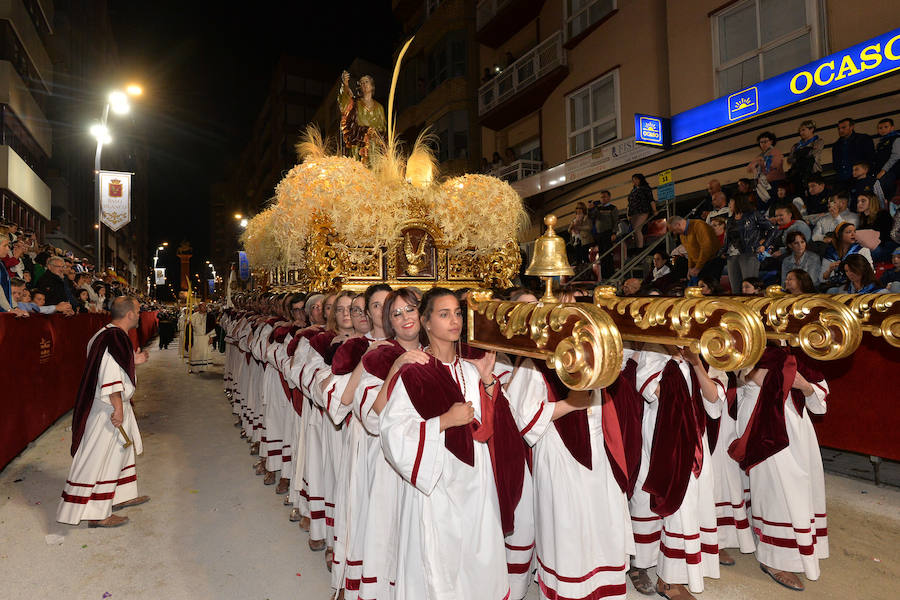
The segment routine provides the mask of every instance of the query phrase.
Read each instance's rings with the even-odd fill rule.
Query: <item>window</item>
[[[577,36],[586,30],[591,26],[604,18],[616,8],[616,0],[564,0],[566,7],[566,39],[571,39]]]
[[[538,161],[542,160],[541,154],[540,139],[538,138],[535,138],[521,143],[514,148],[517,160]]]
[[[819,0],[745,0],[721,12],[713,17],[714,58],[717,92],[719,96],[727,95],[817,59],[824,54],[823,28],[819,24]]]
[[[442,162],[452,159],[464,159],[468,157],[468,141],[469,131],[468,112],[464,110],[457,110],[446,114],[437,120],[434,126],[434,130],[438,140],[438,161]]]
[[[570,157],[590,150],[619,137],[618,71],[613,71],[569,95],[566,99],[567,107],[568,153]]]
[[[465,31],[454,31],[445,35],[431,51],[428,55],[428,88],[429,92],[448,79],[455,77],[465,76],[467,59]]]

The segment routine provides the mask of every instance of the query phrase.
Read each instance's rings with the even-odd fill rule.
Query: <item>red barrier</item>
[[[86,359],[86,343],[109,319],[109,315],[83,314],[71,317],[56,315],[34,315],[24,319],[17,319],[10,315],[0,315],[0,353],[3,363],[0,398],[0,470],[61,416],[72,408]]]
[[[820,445],[900,461],[900,413],[897,375],[900,371],[900,349],[888,345],[880,338],[872,338],[867,335],[859,349],[851,356],[843,360],[818,363],[830,386],[827,414],[814,420]]]
[[[140,321],[138,327],[130,332],[129,334],[135,347],[139,349],[144,346],[158,334],[158,311],[146,311],[140,313]]]

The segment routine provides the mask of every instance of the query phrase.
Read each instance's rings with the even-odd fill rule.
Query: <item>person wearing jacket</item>
[[[776,233],[774,226],[763,214],[755,210],[746,196],[738,196],[731,200],[732,217],[728,221],[726,228],[726,237],[728,276],[733,288],[746,278],[758,276],[760,263],[756,250],[761,246],[768,247]]]
[[[837,124],[838,138],[832,146],[832,164],[835,169],[838,182],[846,187],[850,186],[854,178],[852,172],[853,165],[859,162],[865,162],[871,165],[875,155],[875,150],[872,138],[868,134],[854,132],[855,121],[848,117],[840,120]]]

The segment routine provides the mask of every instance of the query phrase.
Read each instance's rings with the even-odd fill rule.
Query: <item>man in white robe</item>
[[[198,306],[198,310],[191,315],[190,320],[192,335],[192,344],[190,354],[190,373],[205,371],[208,366],[212,364],[212,344],[215,337],[215,328],[207,328],[208,314],[206,304],[202,303]]]
[[[75,526],[85,519],[91,527],[114,527],[126,524],[129,518],[111,514],[119,509],[144,503],[149,500],[149,496],[138,496],[135,467],[135,454],[142,454],[142,442],[130,401],[135,391],[134,365],[145,363],[148,357],[147,352],[134,352],[126,332],[136,327],[139,321],[139,305],[133,297],[119,297],[111,305],[112,322],[95,334],[88,345],[88,361],[73,416],[73,459],[57,512],[57,521]],[[132,443],[126,447],[125,434]]]

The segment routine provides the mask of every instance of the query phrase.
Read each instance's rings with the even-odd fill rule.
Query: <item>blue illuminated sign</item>
[[[677,144],[712,132],[735,123],[798,103],[879,77],[900,69],[900,28],[764,81],[726,97],[721,97],[710,102],[673,116],[670,123],[672,144]]]
[[[245,251],[239,251],[238,254],[238,273],[241,280],[245,281],[250,278],[250,268],[249,261],[247,255]]]
[[[668,139],[668,119],[642,114],[635,114],[635,140],[637,143],[657,146],[667,146],[669,142]]]

